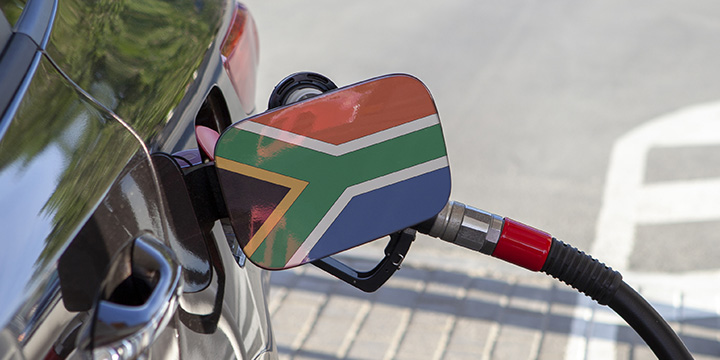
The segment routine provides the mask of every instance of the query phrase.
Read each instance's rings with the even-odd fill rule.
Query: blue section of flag
[[[362,244],[417,224],[434,216],[443,208],[449,199],[451,184],[449,166],[434,171],[356,196],[352,199],[311,250],[308,255],[310,262]],[[378,208],[377,204],[391,204],[384,208]]]

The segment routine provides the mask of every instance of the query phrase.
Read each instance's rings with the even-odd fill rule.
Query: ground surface
[[[341,86],[394,71],[413,74],[424,81],[434,96],[444,128],[453,176],[453,199],[531,224],[588,251],[626,274],[628,281],[640,288],[689,333],[700,354],[719,356],[720,246],[720,46],[720,4],[710,1],[569,2],[563,1],[363,1],[359,2],[246,0],[260,31],[261,53],[258,110],[262,112],[274,83],[294,71],[311,70],[325,74]],[[414,260],[386,288],[369,298],[337,288],[331,279],[309,268],[276,276],[275,317],[294,302],[296,293],[319,296],[316,317],[348,305],[361,313],[342,326],[353,331],[343,350],[313,351],[313,323],[321,329],[323,321],[310,322],[304,329],[276,325],[282,353],[290,357],[301,353],[307,358],[398,358],[411,349],[424,349],[426,358],[457,358],[445,354],[476,334],[480,340],[469,352],[482,358],[515,359],[525,357],[501,349],[522,349],[507,342],[533,339],[527,358],[609,358],[639,358],[643,352],[633,350],[626,330],[612,325],[614,319],[584,303],[563,287],[444,243],[420,237],[407,257]],[[384,307],[401,318],[392,321],[396,340],[389,350],[371,346],[353,346],[376,317],[384,319]],[[491,315],[467,315],[467,310],[485,302],[505,311]],[[427,353],[430,335],[418,333],[427,327],[440,332],[440,346]],[[489,334],[467,324],[474,321],[487,322]],[[354,253],[355,258],[363,258],[380,244]],[[294,275],[307,280],[290,284],[283,282]],[[491,300],[473,300],[475,296],[489,296]],[[419,304],[430,302],[446,310]]]

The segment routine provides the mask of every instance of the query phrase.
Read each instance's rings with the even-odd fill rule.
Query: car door
[[[9,36],[2,58],[3,108],[0,166],[3,242],[0,301],[3,347],[11,358],[62,358],[99,349],[100,322],[113,304],[144,303],[153,293],[158,301],[147,321],[169,323],[175,310],[162,302],[176,296],[181,287],[179,263],[161,239],[167,239],[167,226],[161,212],[161,194],[148,151],[117,117],[67,79],[44,53],[57,4],[35,1],[24,7]],[[123,286],[133,268],[148,273],[145,289],[138,284],[122,298],[114,291]],[[150,339],[161,338],[162,333],[133,324],[126,327],[134,334],[116,332],[126,339],[150,333]],[[111,345],[121,337],[107,339]],[[4,30],[10,29],[9,22],[4,22]],[[136,316],[134,320],[146,320]]]
[[[153,353],[156,358],[199,357],[250,358],[273,355],[261,271],[234,258],[228,247],[229,240],[219,218],[201,222],[177,160],[160,150],[183,149],[194,142],[192,126],[213,89],[223,89],[238,98],[228,80],[210,76],[222,65],[219,52],[210,57],[207,43],[187,50],[161,72],[150,59],[154,53],[136,54],[112,34],[114,18],[117,26],[136,26],[157,21],[157,8],[179,17],[177,9],[164,2],[120,4],[81,2],[34,1],[3,3],[0,25],[0,44],[4,48],[0,62],[0,112],[0,184],[2,243],[0,278],[0,349],[5,358],[68,358],[84,356],[131,358],[140,353]],[[215,14],[215,20],[206,25],[205,42],[215,42],[219,28],[229,28],[235,3],[207,3],[216,6],[201,14]],[[117,78],[117,69],[132,70]],[[102,51],[110,48],[123,50],[117,54]],[[237,99],[227,107],[238,110]],[[185,76],[170,72],[181,68]],[[164,76],[147,78],[155,72]]]

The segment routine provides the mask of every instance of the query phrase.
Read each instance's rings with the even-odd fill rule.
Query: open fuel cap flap
[[[246,119],[231,126],[219,138],[215,151],[218,178],[230,220],[243,251],[252,262],[265,269],[284,269],[311,262],[402,230],[435,216],[448,201],[450,190],[450,175],[444,139],[433,99],[422,82],[408,75],[388,75],[345,87]]]

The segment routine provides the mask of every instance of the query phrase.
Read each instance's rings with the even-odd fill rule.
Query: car
[[[0,2],[0,211],[0,359],[133,358],[223,358],[276,359],[267,305],[268,273],[245,260],[209,181],[214,181],[206,165],[209,156],[197,147],[196,129],[222,130],[254,112],[258,41],[255,23],[248,9],[235,1],[164,1],[17,0]]]

